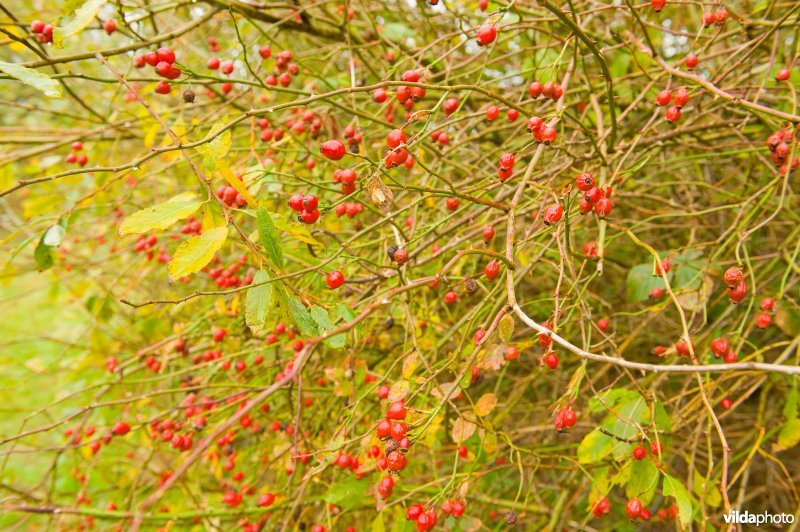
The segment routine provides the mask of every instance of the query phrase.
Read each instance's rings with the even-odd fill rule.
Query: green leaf
[[[664,473],[663,477],[662,492],[664,497],[674,497],[678,506],[678,515],[682,528],[687,528],[692,519],[693,510],[690,495],[686,488],[680,481]]]
[[[0,61],[0,71],[42,92],[47,96],[53,98],[61,98],[61,89],[59,83],[48,76],[35,70],[27,68],[21,65]]]
[[[625,402],[621,402],[614,413],[610,414],[603,422],[603,426],[620,439],[630,439],[639,432],[637,425],[641,425],[649,415],[649,411],[646,402],[642,396],[634,392],[636,397],[631,398]],[[618,460],[630,455],[633,449],[634,444],[617,440],[613,450],[614,457]]]
[[[34,251],[34,258],[40,272],[48,269],[53,266],[54,262],[51,251],[51,247],[44,243],[44,235],[37,245]]]
[[[658,486],[660,472],[651,460],[646,459],[632,461],[630,476],[626,488],[626,494],[628,498],[636,497],[640,499],[643,505],[648,505],[652,500]]]
[[[413,29],[403,24],[394,22],[384,24],[383,29],[383,34],[386,39],[393,41],[398,41],[407,38],[414,37],[415,33]]]
[[[722,498],[719,490],[710,480],[707,484],[705,477],[704,478],[696,468],[693,471],[693,480],[692,484],[694,493],[699,499],[703,500],[706,505],[712,507],[719,507],[722,503]]]
[[[284,264],[284,259],[281,244],[276,227],[268,211],[264,207],[257,209],[257,225],[261,243],[272,261],[273,265],[277,268],[283,268]]]
[[[324,496],[324,500],[345,510],[353,509],[362,504],[369,503],[371,499],[368,494],[369,482],[366,478],[359,479],[349,476],[342,480],[331,485]]]
[[[499,335],[502,340],[507,343],[509,342],[514,331],[514,319],[510,314],[506,314],[500,321],[498,327]]]
[[[56,46],[61,47],[63,40],[80,32],[93,21],[96,16],[98,10],[107,0],[87,0],[82,6],[77,9],[71,21],[65,25],[56,27],[53,34],[53,41]]]
[[[135,233],[144,233],[152,229],[163,230],[168,228],[179,220],[184,219],[196,212],[202,204],[192,193],[177,195],[163,203],[137,211],[126,217],[120,225],[118,233],[122,236]]]
[[[310,314],[318,327],[321,334],[323,334],[335,328],[334,324],[330,319],[326,310],[319,306],[313,306],[310,310]],[[344,347],[346,339],[345,333],[339,333],[325,339],[323,342],[331,348],[340,348]]]
[[[788,420],[784,423],[778,435],[777,442],[775,450],[778,451],[785,450],[793,447],[800,443],[800,419],[795,417]]]
[[[353,320],[356,316],[352,309],[345,303],[339,303],[333,310],[331,315],[331,319],[336,323],[342,320],[349,322]]]
[[[585,436],[579,445],[577,452],[577,456],[579,463],[585,464],[594,463],[601,461],[613,451],[615,440],[595,428]]]
[[[318,335],[318,328],[315,322],[311,316],[308,309],[295,297],[287,296],[287,303],[289,316],[298,328],[303,336],[311,337]]]
[[[224,123],[215,123],[207,135],[203,140],[203,143],[195,148],[204,158],[204,166],[207,171],[211,172],[216,169],[216,161],[223,157],[229,152],[231,145],[231,135],[230,130],[226,130],[217,136],[217,133],[224,127]]]
[[[627,301],[631,303],[641,302],[648,299],[650,293],[653,288],[665,289],[665,284],[661,276],[652,276],[653,267],[651,263],[637,265],[631,268],[628,273],[626,283],[626,293]],[[672,271],[667,273],[667,278],[671,281]]]
[[[272,284],[267,282],[270,278],[269,273],[264,270],[259,270],[255,275],[253,281],[254,285],[265,283],[258,286],[254,286],[248,289],[245,304],[245,322],[254,334],[263,331],[266,325],[266,318],[271,307],[272,291]]]
[[[614,409],[619,403],[634,400],[640,396],[636,391],[619,388],[613,388],[600,393],[595,397],[590,398],[588,405],[588,409],[589,413],[594,413],[607,412],[608,409]]]
[[[224,243],[228,234],[227,226],[212,229],[189,239],[180,244],[168,265],[168,270],[171,282],[199,271],[209,263]]]
[[[281,217],[277,217],[273,219],[273,221],[276,227],[280,230],[288,233],[304,243],[322,247],[323,245],[311,235],[310,230],[304,225],[296,223],[292,223]]]

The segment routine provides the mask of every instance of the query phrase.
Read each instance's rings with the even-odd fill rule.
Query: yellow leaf
[[[388,397],[389,401],[393,402],[398,401],[405,398],[408,393],[409,389],[409,382],[406,380],[402,380],[394,383],[391,388]]]
[[[496,396],[492,393],[487,393],[482,396],[479,399],[476,403],[474,409],[476,415],[483,417],[489,414],[494,408],[498,400]]]
[[[418,357],[417,353],[413,352],[404,360],[403,365],[402,371],[402,375],[406,380],[412,376],[417,365]]]
[[[223,246],[228,234],[228,228],[226,226],[212,229],[189,239],[180,245],[168,265],[168,270],[171,282],[199,271],[211,261],[216,253]]]
[[[94,20],[98,10],[107,0],[87,0],[83,5],[76,10],[74,15],[70,22],[63,26],[59,26],[54,29],[53,36],[53,41],[56,46],[61,48],[64,39],[80,32]]]
[[[179,220],[187,218],[200,208],[201,202],[191,193],[186,193],[174,197],[165,202],[133,213],[124,219],[119,228],[119,234],[124,235],[134,233],[143,233],[152,229],[165,230]]]
[[[243,181],[226,166],[218,168],[219,172],[233,188],[243,196],[247,202],[249,208],[257,208],[257,202],[248,190]]]
[[[451,431],[451,436],[454,442],[459,443],[468,439],[476,431],[476,425],[463,417],[459,417],[453,424]]]

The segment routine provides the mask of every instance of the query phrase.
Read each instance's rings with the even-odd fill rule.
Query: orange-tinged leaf
[[[476,416],[483,417],[489,414],[494,408],[498,400],[496,396],[492,393],[486,393],[478,399],[475,405],[474,409]]]

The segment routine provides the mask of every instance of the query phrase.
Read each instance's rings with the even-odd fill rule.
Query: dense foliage
[[[606,2],[602,1],[224,0],[13,0],[0,4],[2,113],[0,169],[2,301],[0,455],[0,525],[3,529],[428,530],[544,529],[725,528],[730,511],[798,515],[800,287],[797,152],[800,4],[792,0]]]

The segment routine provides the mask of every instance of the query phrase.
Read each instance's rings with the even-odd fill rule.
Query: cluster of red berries
[[[529,86],[528,90],[529,94],[532,98],[537,99],[540,95],[555,102],[559,100],[563,95],[563,89],[559,84],[549,81],[542,83],[538,81],[534,81]]]
[[[210,269],[208,273],[211,278],[215,280],[217,286],[223,288],[241,286],[246,286],[252,283],[253,279],[251,275],[244,276],[240,279],[236,274],[246,262],[246,255],[240,255],[237,261],[226,267],[216,266]]]
[[[533,136],[535,141],[542,143],[542,142],[548,145],[555,141],[557,137],[557,133],[556,129],[549,125],[545,125],[542,119],[537,116],[533,116],[527,120],[527,129]]]
[[[591,173],[585,172],[576,177],[576,186],[584,195],[579,204],[580,212],[585,214],[593,210],[599,217],[605,217],[609,215],[613,208],[613,204],[610,198],[612,194],[612,187],[606,186],[601,188],[597,187],[595,179]]]
[[[76,141],[71,144],[72,153],[71,151],[66,157],[64,161],[71,164],[75,163],[82,167],[86,165],[88,161],[88,157],[82,153],[75,153],[83,150],[83,145],[81,141]]]
[[[727,20],[728,14],[727,10],[723,6],[713,12],[709,11],[704,13],[702,19],[704,27],[709,27],[712,25],[723,26]]]
[[[156,74],[169,80],[174,80],[181,76],[182,71],[174,65],[176,58],[174,51],[168,47],[160,47],[154,52],[148,52],[144,54],[138,54],[134,56],[134,66],[137,68],[142,68],[147,65],[154,66]],[[155,88],[155,92],[159,94],[169,94],[171,90],[169,83],[164,80],[158,82]]]
[[[302,223],[311,224],[317,221],[320,215],[318,208],[318,200],[316,196],[311,194],[305,195],[300,193],[296,193],[291,196],[288,202],[289,207],[293,210],[299,213],[298,218]]]
[[[347,195],[352,194],[357,189],[355,184],[357,177],[356,172],[350,168],[345,169],[336,169],[334,172],[332,177],[333,183],[337,184],[341,183],[341,188],[342,194]]]
[[[51,24],[47,24],[40,20],[34,20],[30,26],[31,31],[36,35],[37,39],[40,43],[53,43],[53,36],[54,26]]]
[[[394,129],[387,135],[386,142],[389,149],[384,158],[384,166],[387,168],[392,168],[400,165],[404,165],[406,169],[410,169],[414,163],[414,159],[410,155],[405,146],[407,139],[406,133],[401,129]]]
[[[656,97],[657,104],[662,107],[668,105],[671,101],[673,104],[666,110],[665,117],[669,122],[674,123],[680,119],[681,115],[681,109],[685,106],[689,99],[689,91],[682,87],[676,91],[674,96],[668,89],[664,89],[659,92]]]
[[[229,207],[242,207],[247,205],[247,202],[243,195],[230,185],[221,185],[216,192],[219,199],[225,203]]]
[[[361,133],[356,130],[354,126],[348,125],[344,128],[343,133],[348,144],[350,151],[357,154],[359,145],[363,141],[363,137]]]
[[[723,279],[727,286],[728,298],[735,304],[739,303],[747,296],[747,289],[742,270],[737,267],[731,267],[726,270]]]
[[[413,504],[407,509],[406,516],[408,520],[416,522],[416,527],[419,532],[423,532],[434,528],[438,521],[437,513],[432,509],[426,512],[421,504]]]
[[[158,241],[158,237],[154,235],[142,235],[137,238],[133,248],[135,252],[139,252],[146,253],[147,260],[151,260],[154,255],[153,249],[156,245]]]
[[[648,521],[651,517],[650,510],[646,509],[638,498],[633,498],[628,500],[625,507],[626,513],[628,517],[632,522],[638,519],[642,521]]]
[[[260,135],[261,140],[266,142],[275,141],[279,141],[283,138],[284,134],[284,130],[279,127],[272,128],[270,122],[265,118],[260,118],[257,123],[261,130]]]
[[[713,355],[717,358],[723,358],[725,363],[732,363],[736,361],[738,357],[730,347],[727,338],[723,337],[718,337],[711,341],[710,346]]]
[[[555,428],[560,432],[562,432],[571,427],[574,426],[577,421],[577,414],[568,406],[560,409],[556,415],[554,421]]]
[[[275,86],[279,84],[283,87],[287,87],[291,84],[292,76],[299,74],[299,66],[292,62],[292,53],[287,49],[276,54],[274,72],[265,78],[265,83],[270,86]],[[260,56],[264,59],[271,57],[271,51],[268,46],[263,46],[259,51]]]
[[[340,217],[346,214],[349,218],[353,218],[358,214],[364,211],[365,207],[362,203],[356,202],[339,203],[334,209],[334,211],[337,217]]]
[[[498,171],[497,169],[498,176],[501,182],[505,181],[513,176],[513,169],[515,162],[515,157],[514,153],[509,152],[501,155],[498,162]]]
[[[218,360],[222,358],[222,351],[214,349],[216,350],[207,350],[201,353],[198,353],[193,356],[192,359],[193,364],[198,364]]]
[[[424,98],[426,94],[426,89],[422,87],[405,85],[397,87],[395,96],[397,100],[407,111],[411,110],[416,102]],[[409,83],[416,83],[420,82],[421,76],[417,70],[407,70],[401,77],[402,81]],[[373,100],[380,103],[380,94],[377,95],[373,92]],[[384,92],[383,101],[387,98]]]
[[[322,126],[322,121],[312,110],[306,110],[301,114],[300,118],[291,118],[286,122],[286,126],[296,135],[300,135],[308,131],[312,138],[317,138],[321,132]],[[298,109],[293,109],[292,112],[296,114],[300,114],[302,110]],[[309,161],[313,161],[313,159],[309,159]]]
[[[437,142],[440,146],[444,146],[448,144],[450,139],[447,132],[440,129],[435,129],[430,135],[430,137],[433,142]]]
[[[766,143],[771,153],[773,161],[776,165],[780,166],[780,170],[782,174],[786,174],[786,160],[790,155],[791,149],[791,145],[794,140],[795,135],[793,129],[789,128],[784,128],[771,134],[767,139]],[[791,170],[795,170],[799,162],[797,155],[792,159]]]
[[[185,224],[181,227],[180,232],[184,234],[189,234],[200,235],[202,228],[202,223],[198,220],[193,215],[188,217]]]
[[[403,400],[392,402],[387,410],[386,417],[379,422],[376,427],[376,434],[379,439],[386,442],[385,449],[386,461],[385,465],[389,473],[397,473],[405,468],[408,462],[406,457],[406,453],[410,445],[410,440],[406,434],[409,429],[408,425],[403,421],[406,417],[407,411]]]
[[[167,442],[174,448],[181,451],[186,451],[191,449],[193,445],[193,437],[190,433],[182,434],[179,433],[184,427],[182,422],[169,419],[163,421],[155,420],[150,424],[150,434],[152,439]]]
[[[759,328],[764,329],[770,326],[772,322],[772,316],[770,313],[774,310],[775,300],[770,297],[766,297],[761,299],[760,306],[761,312],[757,315],[756,320],[756,324]]]

